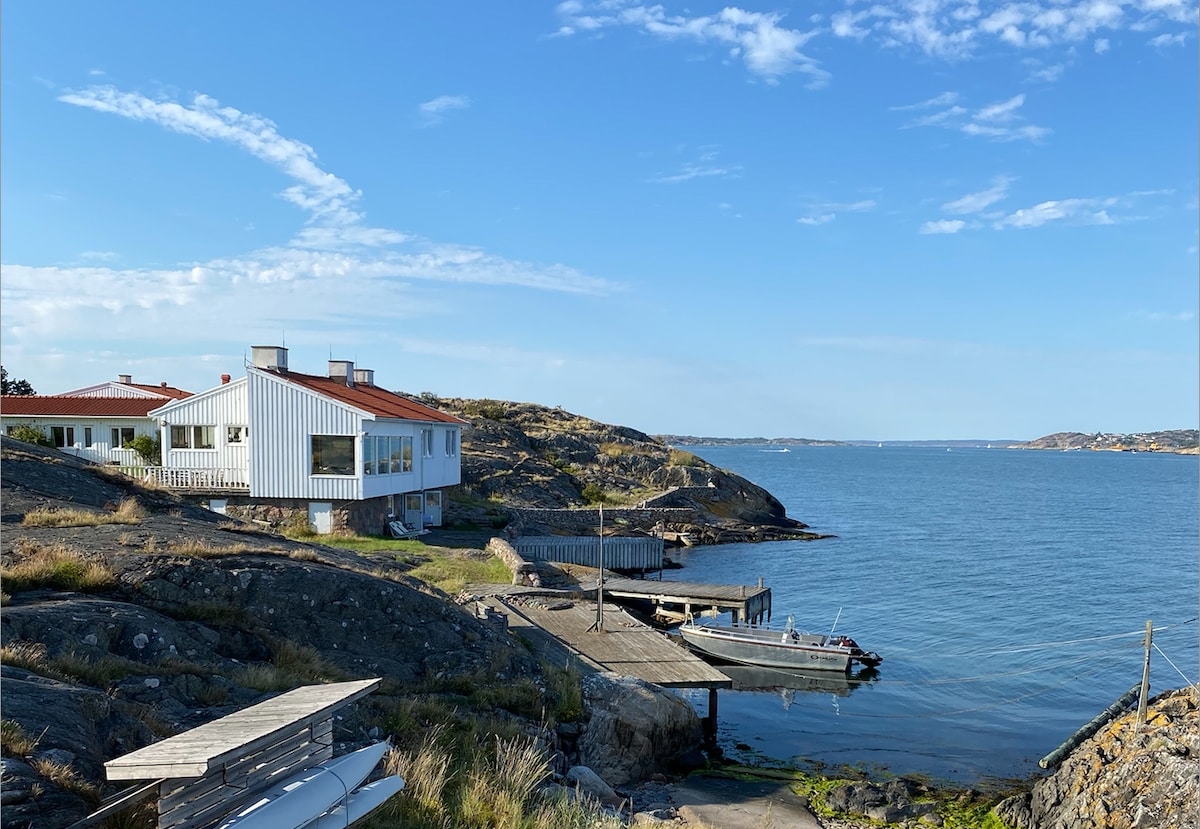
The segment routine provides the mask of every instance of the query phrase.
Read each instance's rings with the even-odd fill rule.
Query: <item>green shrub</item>
[[[605,491],[599,485],[592,483],[586,483],[581,490],[581,496],[585,503],[590,504],[602,504],[607,502],[608,497]]]
[[[503,420],[507,414],[507,408],[503,402],[485,398],[478,400],[469,401],[464,407],[464,412],[468,415],[493,420]]]
[[[161,440],[158,436],[152,437],[146,434],[142,434],[124,443],[122,448],[135,452],[146,466],[160,466],[162,462]]]
[[[45,432],[38,428],[28,424],[22,424],[12,428],[9,434],[10,437],[28,443],[53,448],[53,442]]]

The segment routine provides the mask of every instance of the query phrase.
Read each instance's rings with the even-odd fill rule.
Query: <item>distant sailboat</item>
[[[878,448],[882,448],[883,445],[882,442],[879,442],[878,444]]]

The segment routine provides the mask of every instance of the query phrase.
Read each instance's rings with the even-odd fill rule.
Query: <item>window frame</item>
[[[447,457],[455,457],[458,453],[458,442],[457,438],[458,432],[454,429],[447,429],[445,433],[445,453]]]
[[[248,426],[240,424],[226,424],[226,445],[241,446],[247,444],[249,433]]]
[[[209,424],[170,424],[168,435],[171,450],[216,451],[216,426]]]
[[[136,436],[136,427],[111,427],[111,432],[110,436],[112,441],[111,448],[116,449],[123,449],[125,444],[133,440]],[[129,433],[128,439],[123,438],[125,431]]]
[[[309,437],[310,475],[324,477],[356,477],[358,467],[356,461],[356,437],[351,435],[312,434]],[[325,445],[321,446],[321,455],[330,454],[335,448],[340,450],[338,454],[345,454],[348,448],[348,459],[343,461],[343,465],[337,467],[327,464],[321,464],[322,471],[318,471],[318,442]]]

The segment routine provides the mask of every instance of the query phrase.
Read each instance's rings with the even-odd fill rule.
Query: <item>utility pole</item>
[[[1138,709],[1136,722],[1139,724],[1145,722],[1147,718],[1147,699],[1149,687],[1149,680],[1152,637],[1152,620],[1147,619],[1144,643],[1145,648],[1143,674],[1141,684]]]
[[[601,502],[599,510],[598,565],[597,594],[597,615],[595,623],[589,628],[589,632],[593,631],[604,634],[603,603],[604,573],[604,529],[603,506]]]

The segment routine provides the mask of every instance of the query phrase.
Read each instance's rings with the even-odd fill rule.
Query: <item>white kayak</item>
[[[328,812],[305,825],[303,829],[344,829],[365,816],[404,788],[404,780],[397,774],[370,783],[350,793],[344,802],[337,805]]]
[[[354,790],[372,771],[389,748],[389,743],[383,741],[333,759],[314,767],[303,770],[268,790],[259,798],[219,825],[218,829],[299,829],[329,810]]]

